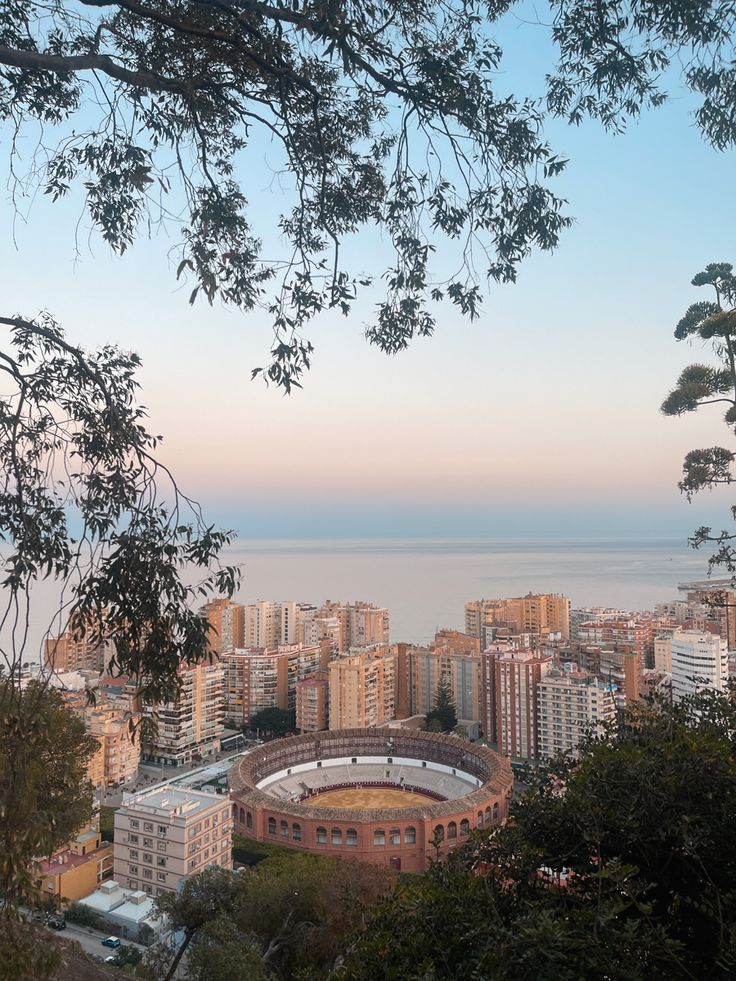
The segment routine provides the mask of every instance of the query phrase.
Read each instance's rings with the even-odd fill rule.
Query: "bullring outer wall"
[[[423,871],[438,851],[433,842],[439,828],[443,838],[439,848],[440,857],[463,842],[470,829],[495,827],[507,817],[514,782],[509,762],[489,748],[471,744],[449,735],[397,728],[351,729],[315,733],[282,739],[259,748],[235,763],[228,773],[236,834],[304,851],[352,859],[414,872]],[[343,758],[364,756],[401,757],[444,764],[479,778],[482,785],[463,796],[441,801],[418,800],[416,805],[403,808],[375,808],[365,809],[317,807],[308,801],[297,802],[279,799],[256,787],[265,777],[298,764]]]

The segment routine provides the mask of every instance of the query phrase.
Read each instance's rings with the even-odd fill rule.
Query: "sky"
[[[311,329],[316,358],[303,390],[287,398],[249,377],[267,358],[270,332],[265,316],[187,303],[188,290],[176,284],[170,239],[142,240],[119,259],[81,225],[79,256],[73,247],[78,202],[31,201],[27,220],[0,224],[0,264],[4,308],[30,315],[49,309],[74,341],[89,346],[113,341],[142,355],[141,383],[152,430],[165,436],[161,455],[212,520],[233,528],[244,538],[570,536],[685,536],[694,526],[727,521],[728,496],[708,495],[689,505],[676,489],[682,458],[690,448],[727,443],[729,436],[716,410],[671,420],[657,410],[682,367],[703,357],[699,349],[676,343],[671,332],[689,304],[704,296],[688,282],[707,262],[733,260],[736,197],[731,193],[735,157],[706,147],[692,121],[690,99],[675,89],[673,101],[616,137],[592,123],[576,129],[553,121],[545,135],[571,164],[554,185],[576,220],[553,255],[534,255],[522,265],[517,285],[488,287],[480,319],[471,325],[448,307],[440,317],[436,335],[389,359],[363,338],[368,305],[347,319],[326,315]],[[543,33],[510,20],[499,33],[509,49],[499,86],[535,88],[548,64]],[[243,175],[256,225],[271,230],[280,199],[259,156]],[[365,271],[380,272],[383,242],[373,233],[359,242]]]

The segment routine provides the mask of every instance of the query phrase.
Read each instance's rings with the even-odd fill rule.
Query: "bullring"
[[[277,843],[297,850],[351,858],[408,871],[424,871],[429,860],[461,844],[472,828],[491,828],[506,818],[514,781],[508,761],[489,748],[468,743],[455,736],[401,728],[371,728],[320,732],[278,740],[261,747],[236,762],[228,773],[236,833],[261,841]]]

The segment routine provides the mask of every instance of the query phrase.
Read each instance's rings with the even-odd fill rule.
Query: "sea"
[[[689,549],[686,539],[436,539],[308,540],[240,541],[231,548],[226,559],[241,565],[243,580],[238,599],[247,603],[258,599],[289,600],[318,603],[327,599],[344,601],[365,600],[390,609],[392,641],[428,642],[438,628],[464,628],[464,603],[474,599],[518,596],[530,592],[558,592],[570,597],[572,608],[602,606],[634,611],[652,609],[655,603],[678,598],[678,584],[707,578],[707,551]]]
[[[685,539],[413,539],[241,540],[228,549],[222,560],[241,566],[242,585],[236,599],[244,603],[259,600],[291,600],[319,604],[329,599],[342,602],[364,600],[389,609],[391,642],[427,643],[439,628],[464,629],[464,603],[473,599],[513,597],[530,592],[557,592],[569,596],[572,607],[606,606],[631,611],[651,610],[655,603],[677,599],[679,583],[706,579],[708,552],[689,549]],[[32,589],[29,624],[23,659],[35,664],[39,660],[44,635],[51,625],[53,635],[63,629],[58,593],[53,580],[43,580]],[[7,624],[0,631],[0,642],[6,643]]]

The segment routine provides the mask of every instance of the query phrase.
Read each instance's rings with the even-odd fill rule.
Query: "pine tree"
[[[426,716],[426,728],[434,731],[445,732],[452,731],[457,724],[457,711],[450,682],[446,675],[442,675],[438,683],[433,706]]]

